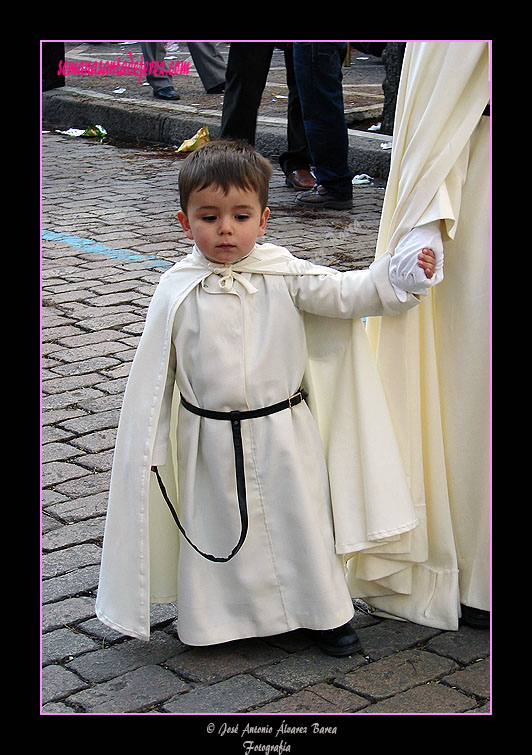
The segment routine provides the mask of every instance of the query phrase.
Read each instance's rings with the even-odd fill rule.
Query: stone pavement
[[[257,725],[274,717],[275,734],[281,721],[317,721],[324,715],[340,728],[349,726],[353,716],[334,714],[405,713],[481,714],[490,712],[490,633],[462,626],[456,633],[373,616],[364,603],[357,602],[356,620],[364,652],[338,660],[323,655],[302,632],[205,648],[188,648],[180,642],[173,627],[178,608],[175,604],[152,606],[152,640],[147,644],[118,634],[96,620],[94,609],[113,448],[124,387],[151,296],[162,272],[190,248],[176,219],[178,159],[171,152],[140,148],[128,149],[48,132],[42,136],[42,424],[43,546],[42,571],[42,714],[199,714],[203,730],[216,713],[217,747],[229,722],[243,730],[245,720]],[[288,246],[296,255],[343,269],[368,267],[373,258],[384,191],[382,181],[354,187],[353,211],[313,211],[296,205],[278,167],[271,182],[270,215],[266,240]]]

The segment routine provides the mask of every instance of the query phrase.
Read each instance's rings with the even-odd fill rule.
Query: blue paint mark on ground
[[[154,255],[143,254],[129,249],[116,249],[94,241],[77,236],[62,232],[56,232],[43,229],[42,234],[43,240],[60,241],[65,243],[86,253],[102,255],[111,258],[126,261],[143,262],[146,267],[170,267],[174,263],[159,259]]]

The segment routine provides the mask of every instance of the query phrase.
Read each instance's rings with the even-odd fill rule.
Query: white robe
[[[445,255],[445,278],[416,309],[395,318],[370,318],[368,331],[391,410],[420,525],[396,544],[351,559],[348,576],[350,588],[382,612],[441,629],[457,629],[461,603],[489,611],[490,604],[490,119],[482,115],[489,98],[489,71],[488,44],[483,42],[436,42],[407,44],[398,96],[391,167],[386,191],[376,257],[396,248],[410,228],[441,220]]]
[[[128,635],[149,639],[149,602],[178,601],[178,632],[184,643],[204,645],[245,637],[276,634],[300,627],[327,629],[351,619],[353,607],[345,579],[344,560],[354,553],[394,539],[417,524],[390,417],[362,320],[363,315],[396,314],[419,303],[411,294],[400,303],[388,279],[389,255],[373,264],[370,270],[339,273],[296,258],[283,248],[263,243],[244,260],[220,271],[196,250],[163,275],[153,299],[127,385],[116,444],[96,611],[101,621]],[[233,549],[240,531],[230,424],[193,415],[179,403],[180,393],[195,406],[220,411],[257,409],[288,398],[303,383],[310,393],[308,402],[276,414],[242,422],[249,522],[249,534],[240,552],[228,563],[213,563],[203,558],[181,539],[149,467],[157,464],[189,537],[202,550],[223,557]]]

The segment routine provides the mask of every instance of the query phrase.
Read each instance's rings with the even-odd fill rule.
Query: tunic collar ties
[[[201,264],[207,267],[212,274],[220,276],[218,283],[221,290],[225,292],[230,292],[233,287],[234,280],[238,281],[249,294],[255,294],[259,290],[251,283],[249,279],[242,274],[245,270],[239,271],[235,269],[236,265],[243,264],[245,269],[245,262],[251,255],[253,251],[246,257],[236,262],[232,265],[221,266],[207,260],[195,245],[192,252],[193,258]],[[202,286],[206,279],[202,280]]]
[[[255,294],[258,290],[245,276],[235,270],[231,267],[225,267],[223,268],[216,267],[212,268],[212,273],[220,276],[219,281],[219,285],[221,289],[227,292],[232,290],[234,280],[237,280],[249,294]]]

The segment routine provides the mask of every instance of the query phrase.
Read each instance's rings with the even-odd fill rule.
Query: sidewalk
[[[168,53],[167,66],[179,60],[190,64],[188,75],[173,75],[173,84],[180,96],[179,101],[164,102],[154,98],[151,87],[139,75],[67,75],[66,86],[43,93],[43,120],[60,123],[66,127],[83,128],[90,124],[101,124],[112,138],[147,140],[168,146],[177,145],[191,137],[203,126],[207,125],[212,139],[219,135],[223,94],[207,94],[195,69],[186,43],[180,43],[178,52]],[[349,128],[349,163],[355,174],[365,173],[373,177],[387,177],[391,150],[382,148],[381,144],[389,142],[392,137],[359,129],[379,121],[384,99],[382,87],[385,71],[381,59],[352,50],[351,65],[343,68],[344,107]],[[268,157],[286,150],[286,127],[287,89],[283,51],[274,49],[271,67],[258,115],[256,148]],[[141,62],[141,43],[110,44],[65,43],[66,63],[93,63],[112,61],[118,64]],[[226,61],[229,48],[226,43],[218,43],[218,49]]]
[[[205,648],[188,648],[179,641],[173,625],[178,611],[175,604],[152,606],[152,639],[148,644],[117,634],[96,620],[94,609],[113,449],[124,388],[150,300],[161,273],[190,248],[176,221],[178,160],[171,152],[143,148],[126,148],[47,132],[43,137],[42,191],[43,479],[43,714],[217,714],[214,745],[221,746],[220,727],[236,718],[241,734],[245,721],[257,725],[275,719],[272,745],[280,722],[318,721],[323,715],[341,730],[353,725],[353,716],[335,714],[390,713],[490,713],[490,633],[462,626],[456,633],[373,616],[363,602],[357,602],[356,623],[364,652],[340,660],[323,655],[302,632]],[[283,173],[276,166],[271,186],[267,241],[285,244],[298,256],[342,269],[366,268],[373,258],[384,194],[382,181],[355,187],[352,211],[325,210],[319,213],[294,204],[295,192],[285,186]],[[201,716],[194,721],[205,728],[210,720]],[[332,744],[325,735],[316,741]]]

